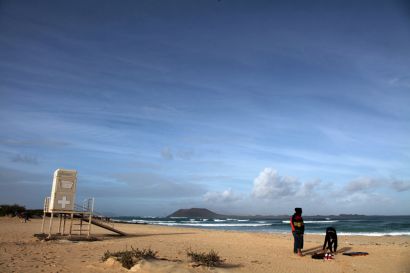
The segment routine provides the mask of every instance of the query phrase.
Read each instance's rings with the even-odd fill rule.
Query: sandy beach
[[[318,250],[323,242],[323,236],[305,235],[305,242],[304,257],[294,256],[292,252],[292,239],[290,234],[245,233],[241,232],[221,231],[129,224],[115,224],[115,227],[130,234],[126,237],[120,237],[104,229],[92,226],[92,235],[100,240],[91,242],[61,240],[41,241],[32,235],[40,232],[41,226],[41,219],[33,219],[27,223],[23,223],[15,218],[1,217],[0,222],[0,272],[127,272],[128,270],[111,261],[102,262],[101,258],[106,250],[116,251],[134,248],[150,248],[158,252],[158,257],[162,259],[157,261],[144,261],[131,270],[138,272],[384,272],[410,272],[410,236],[383,237],[339,236],[339,251],[334,260],[329,261],[312,259],[310,254]],[[224,266],[216,268],[198,267],[193,267],[186,255],[186,250],[190,248],[195,251],[207,252],[213,249],[225,260]],[[369,252],[368,256],[349,257],[340,253],[344,251],[362,251]]]

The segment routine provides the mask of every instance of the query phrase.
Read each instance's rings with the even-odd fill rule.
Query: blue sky
[[[295,206],[302,206],[306,214],[358,213],[371,214],[410,214],[410,6],[403,1],[296,1],[289,3],[270,1],[0,1],[0,182],[3,189],[0,193],[0,203],[19,203],[31,208],[41,208],[44,197],[50,195],[53,171],[58,168],[79,170],[77,200],[92,196],[96,198],[96,211],[118,215],[166,215],[179,208],[206,207],[220,213],[243,214],[290,214]]]

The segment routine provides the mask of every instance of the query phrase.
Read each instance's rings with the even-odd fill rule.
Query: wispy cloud
[[[410,190],[410,181],[406,180],[400,180],[393,178],[380,178],[362,177],[348,182],[345,188],[348,193],[363,192],[373,192],[379,188],[383,188],[393,190],[398,192],[402,192]]]
[[[20,154],[13,156],[11,159],[12,162],[22,163],[29,164],[37,165],[38,164],[38,160],[37,157],[29,155],[23,155]]]
[[[52,147],[61,147],[70,145],[70,143],[68,142],[56,140],[49,139],[35,138],[23,139],[22,137],[19,139],[6,139],[0,140],[0,145],[5,145],[11,147]]]
[[[381,186],[382,186],[382,182],[379,180],[374,179],[366,177],[364,177],[349,182],[346,186],[346,190],[348,193],[363,192],[372,191]]]
[[[322,131],[323,134],[336,143],[346,143],[358,141],[351,135],[350,136],[351,132],[346,132],[342,130],[337,128],[325,127],[319,127],[319,130]]]
[[[309,198],[317,198],[317,196],[318,188],[322,186],[326,187],[330,187],[330,183],[328,184],[322,183],[322,181],[318,179],[316,179],[316,180],[303,183],[303,185],[302,185],[297,193],[297,197],[298,196]]]
[[[401,77],[397,77],[391,78],[388,82],[390,85],[395,86],[401,87],[410,88],[410,76],[403,76]]]
[[[401,192],[407,191],[410,190],[410,180],[405,181],[403,180],[399,180],[393,179],[393,181],[391,181],[391,185],[396,191]]]
[[[162,158],[169,160],[172,160],[174,157],[172,152],[170,148],[169,147],[165,147],[161,150],[161,154]]]
[[[203,195],[203,200],[207,203],[215,204],[216,203],[231,203],[239,200],[243,198],[243,197],[238,194],[234,193],[232,189],[230,188],[221,192],[208,192]]]
[[[128,196],[150,198],[171,198],[184,197],[201,196],[205,191],[204,187],[200,184],[196,184],[184,181],[176,181],[172,178],[153,173],[126,173],[115,175],[115,179],[117,180],[119,188],[122,188],[117,196],[125,195]],[[110,191],[105,193],[108,194],[114,194]]]

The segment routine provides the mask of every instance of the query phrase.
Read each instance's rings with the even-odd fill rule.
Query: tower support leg
[[[72,230],[73,222],[74,215],[72,212],[71,214],[71,218],[69,232],[69,236],[70,238],[72,234]]]
[[[50,222],[49,226],[48,237],[46,238],[51,238],[51,234],[53,221],[54,214],[55,213],[51,212]]]

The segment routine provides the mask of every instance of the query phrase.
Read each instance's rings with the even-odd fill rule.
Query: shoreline
[[[333,261],[313,260],[310,255],[319,250],[323,244],[324,236],[320,235],[305,235],[304,258],[295,257],[292,252],[293,240],[290,234],[278,234],[258,232],[227,231],[206,229],[174,227],[144,224],[122,224],[116,223],[115,227],[131,235],[126,237],[116,236],[106,230],[92,225],[92,234],[101,240],[90,242],[73,242],[65,240],[45,241],[40,241],[32,235],[41,231],[41,220],[34,219],[27,223],[21,223],[17,219],[0,217],[0,272],[7,272],[123,272],[129,272],[117,265],[109,265],[102,262],[101,258],[105,251],[117,251],[132,247],[141,249],[148,248],[158,252],[159,257],[168,260],[168,262],[144,262],[139,272],[244,272],[264,273],[269,272],[317,272],[321,273],[330,272],[410,272],[410,236],[382,236],[378,237],[362,236],[339,236],[339,253]],[[202,252],[215,251],[226,261],[227,266],[210,270],[201,266],[193,269],[186,255],[186,249]],[[364,257],[350,257],[340,254],[344,251],[364,251],[370,254]]]
[[[207,229],[204,225],[185,224],[187,225],[181,224],[158,224],[142,222],[134,222],[130,221],[120,220],[113,219],[112,222],[117,224],[142,225],[156,226],[169,227],[193,229],[205,230],[226,231],[234,231],[248,233],[255,233],[278,234],[290,234],[290,226],[289,231],[267,230],[262,231],[258,230],[248,230],[228,229],[220,228],[216,225],[209,225]],[[338,236],[353,236],[376,237],[387,237],[406,236],[410,236],[410,232],[393,231],[391,232],[345,232],[337,232]],[[325,231],[321,232],[305,232],[306,235],[314,235],[325,236]]]

